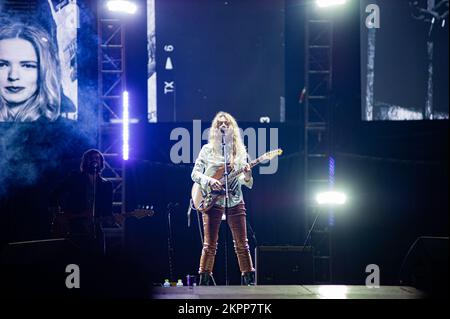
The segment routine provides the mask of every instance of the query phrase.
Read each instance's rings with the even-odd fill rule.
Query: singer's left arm
[[[248,163],[244,163],[242,167],[244,167],[244,173],[242,173],[239,177],[239,183],[242,185],[244,185],[250,189],[252,188],[253,184],[253,180],[252,171],[250,166]]]

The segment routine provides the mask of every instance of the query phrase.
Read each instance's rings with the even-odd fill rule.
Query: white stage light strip
[[[123,125],[123,160],[128,160],[129,158],[129,95],[127,91],[124,91],[123,94]]]

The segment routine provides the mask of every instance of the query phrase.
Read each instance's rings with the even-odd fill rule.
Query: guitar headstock
[[[261,161],[270,160],[274,158],[275,156],[279,156],[282,155],[283,152],[282,149],[278,149],[267,152],[260,157],[261,159]]]

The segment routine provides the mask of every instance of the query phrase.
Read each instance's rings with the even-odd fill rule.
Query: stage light
[[[111,124],[123,124],[123,120],[121,118],[117,119],[116,118],[112,118],[109,120]],[[139,123],[139,119],[134,118],[130,118],[128,121],[129,124],[135,124]]]
[[[345,204],[347,200],[347,196],[344,193],[335,191],[329,191],[325,192],[317,193],[316,198],[316,202],[320,205],[325,205],[334,206],[341,205]]]
[[[111,0],[106,2],[106,4],[109,11],[118,12],[123,12],[128,14],[132,14],[136,13],[137,9],[137,8],[136,4],[130,1],[116,0]]]
[[[316,3],[318,7],[323,8],[330,7],[334,6],[346,4],[347,0],[316,0]]]
[[[123,160],[128,160],[129,158],[129,95],[127,91],[124,91],[123,94],[123,127]]]

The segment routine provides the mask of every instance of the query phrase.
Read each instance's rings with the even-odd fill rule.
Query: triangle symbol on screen
[[[168,57],[166,61],[165,68],[167,70],[171,70],[173,69],[173,65],[170,57]]]

